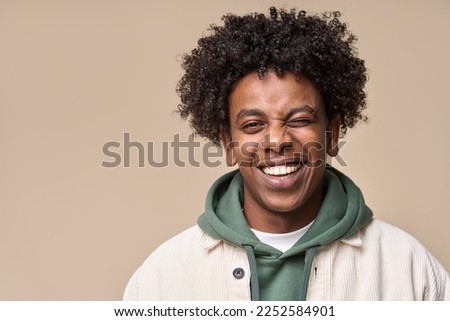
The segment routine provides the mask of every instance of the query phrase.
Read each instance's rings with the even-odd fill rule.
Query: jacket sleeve
[[[448,278],[447,279],[447,283],[444,299],[444,301],[450,301],[450,286],[449,282],[450,282]]]
[[[429,285],[427,293],[428,294],[425,298],[425,300],[444,301],[450,301],[450,274],[446,270],[431,253],[427,252],[428,256],[429,264]]]
[[[450,274],[446,271],[444,269],[444,273],[446,274],[445,282],[444,297],[443,301],[450,301]]]
[[[139,299],[139,285],[140,273],[140,269],[138,269],[132,276],[129,280],[125,289],[123,296],[123,301],[138,301]]]

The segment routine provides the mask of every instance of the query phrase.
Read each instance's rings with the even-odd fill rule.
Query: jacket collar
[[[360,231],[355,232],[352,236],[339,240],[345,244],[355,247],[361,247],[363,243]],[[204,237],[205,239],[203,244],[203,248],[205,251],[209,251],[215,248],[218,244],[222,242],[222,240],[217,239],[213,238],[205,233],[204,232]]]
[[[215,248],[218,244],[222,242],[222,240],[216,239],[212,237],[205,233],[203,233],[204,240],[203,244],[203,248],[205,251],[209,251]]]
[[[356,247],[361,247],[363,243],[360,231],[358,231],[351,236],[340,240],[342,242],[348,245]]]

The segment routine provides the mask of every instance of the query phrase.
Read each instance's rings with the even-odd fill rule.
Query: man
[[[346,176],[326,164],[326,156],[337,156],[338,137],[364,118],[366,70],[363,61],[356,56],[354,45],[355,38],[339,20],[339,13],[329,13],[321,17],[270,8],[270,16],[255,14],[243,16],[228,15],[224,17],[224,26],[212,26],[212,34],[199,40],[197,48],[184,57],[185,74],[179,83],[178,90],[182,102],[179,108],[181,116],[189,119],[196,133],[226,147],[228,165],[238,165],[238,170],[225,175],[215,182],[207,195],[205,211],[198,220],[198,225],[187,230],[160,246],[137,271],[128,283],[123,299],[136,300],[450,300],[450,276],[430,253],[412,237],[395,227],[374,219],[357,186]]]

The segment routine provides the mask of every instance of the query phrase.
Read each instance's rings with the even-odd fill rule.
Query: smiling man
[[[228,165],[239,164],[240,172],[243,178],[244,211],[248,224],[256,230],[273,233],[287,233],[300,229],[313,221],[321,205],[323,198],[323,183],[325,168],[326,146],[336,146],[337,142],[326,142],[326,131],[333,133],[327,137],[337,139],[339,131],[338,120],[330,123],[327,119],[324,105],[320,94],[311,81],[304,77],[298,77],[289,71],[279,76],[269,68],[262,80],[253,72],[245,76],[236,83],[230,95],[229,106],[230,128],[222,131],[222,140],[227,147]],[[330,150],[330,155],[335,156],[337,150]],[[254,146],[251,151],[249,146]]]
[[[361,191],[348,177],[326,164],[326,156],[337,156],[338,136],[364,118],[366,70],[354,47],[355,38],[339,20],[338,12],[315,17],[293,10],[288,12],[271,8],[269,17],[259,14],[242,16],[228,15],[224,17],[224,26],[212,26],[212,34],[199,40],[198,47],[184,57],[185,74],[179,83],[178,89],[182,103],[179,107],[181,117],[189,119],[196,133],[224,146],[228,164],[239,168],[218,179],[211,188],[206,198],[205,212],[199,217],[198,224],[161,245],[144,263],[129,281],[123,298],[130,300],[450,300],[450,276],[430,253],[411,236],[397,228],[375,219],[364,201]]]

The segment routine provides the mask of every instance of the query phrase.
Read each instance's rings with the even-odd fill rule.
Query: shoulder
[[[153,253],[158,253],[163,252],[166,250],[179,249],[180,247],[184,248],[190,246],[191,242],[197,242],[201,240],[204,232],[196,225],[185,230],[174,236],[160,245]]]
[[[160,282],[160,273],[165,270],[170,273],[174,273],[173,269],[180,265],[187,255],[192,255],[191,250],[199,241],[202,237],[202,232],[198,226],[193,226],[178,234],[163,243],[154,250],[146,259],[143,263],[134,273],[129,280],[126,287],[123,298],[125,300],[139,300],[143,297],[148,297],[155,298],[154,295],[147,290],[145,284],[149,283],[155,286]]]
[[[159,246],[141,265],[129,280],[123,298],[125,300],[189,300],[202,298],[207,299],[213,298],[222,299],[232,292],[220,290],[232,286],[230,278],[224,278],[225,271],[231,271],[237,266],[247,267],[245,251],[222,241],[213,238],[207,234],[198,226],[194,226],[173,237]],[[226,275],[233,275],[231,272]],[[241,281],[246,282],[245,278]]]
[[[426,259],[431,255],[427,249],[415,238],[413,236],[402,229],[396,226],[380,220],[374,219],[359,231],[364,245],[371,248],[375,247],[386,253],[386,254],[391,253],[394,255],[412,255],[417,258]]]
[[[396,226],[386,222],[376,219],[374,219],[361,229],[361,232],[365,237],[370,238],[384,239],[387,241],[399,241],[408,243],[414,245],[421,246],[419,242],[411,235],[402,229]]]
[[[144,262],[143,266],[156,265],[166,266],[166,262],[169,261],[172,263],[185,259],[186,257],[191,258],[197,254],[195,253],[201,253],[205,247],[207,247],[209,243],[217,243],[218,241],[212,238],[201,230],[199,226],[197,225],[185,230],[166,241],[156,248]]]
[[[433,255],[418,240],[408,233],[400,228],[391,224],[378,220],[374,219],[360,231],[363,247],[367,248],[372,254],[376,252],[376,255],[386,270],[409,271],[413,279],[415,284],[426,284],[426,289],[424,297],[431,299],[439,299],[448,298],[450,293],[449,274]]]

